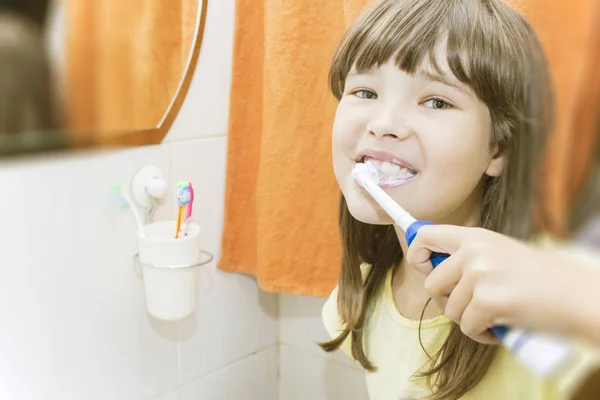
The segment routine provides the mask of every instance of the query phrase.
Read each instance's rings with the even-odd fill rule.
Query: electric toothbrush
[[[531,369],[543,377],[547,378],[559,372],[564,364],[571,358],[574,349],[565,342],[548,336],[532,333],[518,329],[511,329],[501,326],[491,328],[492,333],[518,358]],[[393,200],[378,184],[380,179],[378,170],[372,165],[359,163],[353,168],[352,175],[359,185],[365,189],[392,219],[397,226],[405,232],[408,246],[411,245],[421,227],[434,224],[427,221],[417,220]],[[433,252],[430,259],[434,269],[450,255]]]

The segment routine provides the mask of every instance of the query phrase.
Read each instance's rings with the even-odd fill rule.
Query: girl
[[[430,395],[438,399],[550,399],[559,397],[558,385],[539,382],[501,347],[480,344],[467,337],[433,302],[426,308],[429,298],[424,286],[425,277],[413,268],[407,267],[404,233],[396,230],[388,216],[352,178],[351,172],[356,163],[370,161],[378,167],[384,179],[381,186],[414,217],[444,224],[482,227],[525,240],[536,234],[529,214],[533,199],[534,171],[545,136],[551,129],[551,88],[543,54],[534,31],[521,15],[497,0],[381,0],[365,11],[347,32],[336,49],[330,71],[330,86],[339,101],[333,128],[332,145],[334,171],[342,193],[340,214],[343,254],[339,284],[323,308],[324,324],[333,339],[321,346],[329,352],[341,347],[367,370],[367,387],[372,400],[422,398]]]

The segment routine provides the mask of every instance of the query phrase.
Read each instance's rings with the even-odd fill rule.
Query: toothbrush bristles
[[[361,178],[365,179],[369,179],[372,183],[378,184],[380,180],[379,172],[373,165],[366,163],[357,163],[353,169],[352,173],[354,178],[357,180],[360,185],[364,187],[364,183]]]

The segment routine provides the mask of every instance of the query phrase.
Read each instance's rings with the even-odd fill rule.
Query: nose
[[[400,111],[395,107],[392,107],[380,110],[372,117],[367,125],[368,134],[381,138],[387,137],[392,139],[403,140],[410,136],[412,130],[410,128],[405,114]]]

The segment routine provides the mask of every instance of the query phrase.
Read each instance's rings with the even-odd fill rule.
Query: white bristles
[[[380,180],[380,176],[379,172],[375,166],[371,164],[363,163],[357,163],[352,172],[353,176],[361,186],[366,188],[364,182],[364,178],[368,178],[369,181],[379,185]],[[363,178],[359,178],[359,176],[363,176]]]

